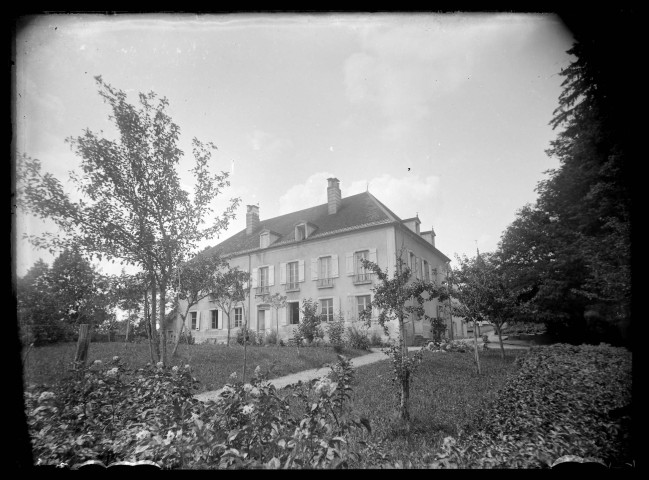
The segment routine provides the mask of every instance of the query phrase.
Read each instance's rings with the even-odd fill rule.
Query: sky
[[[403,219],[419,215],[422,231],[435,228],[437,248],[450,258],[495,250],[504,230],[515,218],[517,210],[536,199],[535,187],[558,162],[544,153],[558,133],[548,126],[562,90],[560,71],[575,59],[566,53],[574,39],[559,18],[549,13],[363,14],[264,14],[206,15],[164,14],[46,14],[27,18],[15,34],[14,152],[40,159],[44,170],[56,176],[76,199],[68,173],[81,164],[64,139],[81,135],[86,128],[115,139],[108,108],[99,95],[94,76],[125,92],[134,104],[139,92],[153,92],[169,100],[168,113],[181,130],[180,147],[185,153],[178,169],[184,188],[192,191],[192,137],[218,146],[211,162],[211,171],[229,171],[231,185],[214,203],[220,212],[232,197],[242,198],[236,219],[218,237],[206,240],[201,246],[214,245],[245,228],[246,204],[258,204],[262,220],[326,202],[327,177],[338,177],[343,198],[367,190]],[[16,216],[16,275],[23,276],[39,257],[50,264],[55,256],[32,248],[22,235],[55,231],[54,223],[18,212]],[[98,265],[104,273],[119,273],[121,266],[103,263]]]

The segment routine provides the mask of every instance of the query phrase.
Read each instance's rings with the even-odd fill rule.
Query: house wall
[[[443,259],[411,237],[400,232],[392,225],[340,234],[327,238],[301,241],[282,247],[270,248],[250,254],[231,258],[230,265],[257,274],[260,267],[272,267],[273,274],[269,281],[268,293],[272,295],[277,292],[287,297],[287,302],[300,302],[307,297],[317,301],[327,298],[333,299],[334,314],[343,313],[347,326],[361,325],[357,318],[356,300],[359,295],[368,295],[373,299],[372,289],[375,283],[354,284],[354,276],[348,273],[347,256],[359,250],[375,251],[377,265],[393,274],[396,263],[396,249],[403,243],[407,249],[412,250],[419,259],[424,258],[433,266],[443,266]],[[272,330],[277,330],[280,338],[286,340],[292,336],[296,325],[289,324],[288,308],[274,309],[263,302],[263,298],[257,294],[257,281],[250,281],[250,294],[242,305],[249,327],[254,331],[267,333]],[[219,308],[207,298],[190,308],[200,316],[200,323],[191,332],[197,343],[207,342],[224,343],[227,338],[227,315],[219,310],[219,328],[211,329],[210,311]],[[312,260],[327,255],[337,256],[338,275],[333,278],[333,287],[321,288],[312,274]],[[286,284],[282,284],[281,266],[297,260],[304,271],[300,272],[299,291],[286,291]],[[428,322],[418,321],[415,324],[415,333],[429,339],[432,335]],[[373,322],[368,333],[376,332],[386,339],[383,329],[376,321],[378,311],[373,313]],[[398,326],[396,320],[388,324],[388,337],[398,338]],[[436,311],[436,302],[425,305],[427,314],[432,316]],[[231,340],[235,338],[238,328],[234,326],[234,314],[231,318]],[[264,311],[264,325],[260,321],[260,310]],[[191,315],[187,315],[186,324],[190,328]],[[176,332],[180,330],[181,320],[177,319]],[[414,339],[410,335],[409,344]]]

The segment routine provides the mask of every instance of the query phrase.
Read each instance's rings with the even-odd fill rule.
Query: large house
[[[302,299],[310,298],[318,302],[323,319],[329,321],[342,312],[348,325],[354,325],[358,320],[358,313],[371,302],[376,278],[364,269],[360,261],[363,257],[377,263],[385,272],[394,273],[397,255],[402,251],[404,259],[418,278],[441,281],[450,259],[435,247],[435,233],[432,228],[422,233],[418,216],[402,220],[370,193],[366,192],[343,198],[338,179],[328,178],[327,203],[261,221],[258,206],[247,205],[246,228],[210,250],[228,259],[230,265],[251,273],[248,296],[245,301],[235,306],[230,316],[233,332],[242,327],[246,317],[250,328],[260,333],[277,330],[280,338],[289,339],[300,320]],[[185,321],[196,342],[225,342],[227,335],[227,318],[208,297],[192,307]],[[417,320],[406,325],[407,344],[411,345],[432,337],[429,321]],[[275,310],[265,300],[265,296],[276,292],[287,297],[286,307]],[[459,335],[462,325],[447,318],[447,335],[453,337]],[[427,314],[433,317],[443,314],[436,300],[426,304]],[[398,336],[397,323],[395,319],[390,326],[390,337]],[[182,320],[178,317],[173,334],[178,334]],[[370,328],[383,335],[383,329],[376,323]]]

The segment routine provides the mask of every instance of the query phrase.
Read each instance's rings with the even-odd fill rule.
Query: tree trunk
[[[75,357],[75,368],[85,365],[89,349],[90,337],[90,330],[88,324],[80,324],[79,327],[79,334],[76,352]]]
[[[226,344],[229,348],[230,343],[231,329],[230,313],[230,309],[229,307],[226,311],[226,315],[228,320],[227,331],[227,340]]]
[[[502,332],[500,327],[496,324],[494,324],[494,328],[496,329],[496,333],[498,334],[499,341],[501,352],[501,357],[504,361],[505,357],[505,351],[502,338]]]
[[[480,376],[481,370],[479,356],[478,348],[477,327],[477,323],[474,319],[474,346],[475,360],[477,372]]]
[[[244,333],[243,337],[244,355],[243,368],[242,377],[242,381],[245,385],[246,370],[247,362],[247,347],[248,325],[248,320],[245,313],[245,307],[243,307],[244,323]]]
[[[171,358],[175,358],[175,357],[177,353],[177,349],[179,345],[181,336],[185,327],[185,319],[181,314],[182,323],[176,339],[174,343],[174,346],[172,351]]]
[[[126,329],[125,342],[128,342],[129,340],[129,336],[131,317],[131,310],[128,310],[128,314],[127,321]]]
[[[156,362],[160,362],[160,346],[158,342],[157,326],[156,325],[157,321],[156,310],[156,300],[157,296],[155,280],[152,280],[151,317],[150,316],[151,327],[151,331],[152,339],[154,347]]]
[[[146,290],[144,298],[144,312],[145,326],[149,343],[150,356],[152,364],[155,364],[153,340],[151,329],[150,311],[149,306],[148,290]]]
[[[403,316],[399,316],[400,332],[401,367],[400,378],[401,385],[400,394],[400,418],[405,422],[409,422],[409,373],[406,368],[408,356],[408,352],[406,338],[406,330]]]
[[[160,312],[159,310],[160,318],[160,342],[161,360],[166,367],[167,364],[167,357],[166,353],[167,349],[166,338],[166,283],[161,281],[160,288]]]
[[[279,309],[275,309],[276,313],[276,348],[278,349],[280,345],[279,340],[280,342],[279,331]]]

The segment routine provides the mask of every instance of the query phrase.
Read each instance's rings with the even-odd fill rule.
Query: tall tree
[[[370,326],[372,318],[372,309],[378,309],[378,322],[388,335],[388,322],[397,318],[399,337],[397,346],[388,350],[388,354],[391,356],[395,372],[399,385],[399,393],[400,401],[399,410],[401,420],[408,422],[410,418],[409,407],[409,395],[412,375],[422,356],[424,348],[420,349],[414,357],[409,357],[406,341],[406,325],[408,321],[414,322],[421,318],[432,320],[425,312],[424,304],[437,298],[445,300],[445,289],[435,283],[422,280],[411,281],[411,271],[402,258],[404,250],[403,247],[398,255],[394,274],[392,278],[375,263],[368,260],[362,260],[363,266],[378,278],[378,284],[372,288],[374,296],[370,304],[358,316]]]
[[[53,248],[65,246],[73,239],[87,253],[139,266],[151,276],[153,292],[159,292],[160,334],[160,360],[166,362],[166,329],[164,323],[167,301],[166,295],[175,268],[188,258],[202,239],[211,238],[228,225],[240,200],[233,198],[221,216],[213,215],[212,201],[229,185],[228,173],[209,174],[209,166],[215,146],[211,143],[205,144],[194,138],[192,143],[194,188],[193,195],[182,189],[177,169],[183,153],[178,146],[180,129],[166,113],[168,102],[166,98],[158,98],[155,93],[139,94],[139,108],[128,102],[126,93],[112,87],[96,76],[100,94],[111,110],[110,118],[118,129],[119,137],[112,141],[87,129],[82,136],[67,139],[73,150],[82,160],[82,174],[71,173],[71,178],[83,200],[73,201],[56,178],[48,173],[42,174],[39,161],[24,156],[18,163],[18,205],[35,215],[51,218],[66,236],[51,234],[28,237],[36,247]],[[155,303],[152,307],[151,330],[155,332]]]
[[[248,292],[248,284],[250,277],[249,273],[235,267],[217,272],[213,288],[210,297],[219,308],[225,315],[227,319],[227,346],[230,345],[232,323],[231,318],[232,309],[238,304],[242,303],[247,298]],[[247,329],[245,332],[244,339],[247,337]]]

